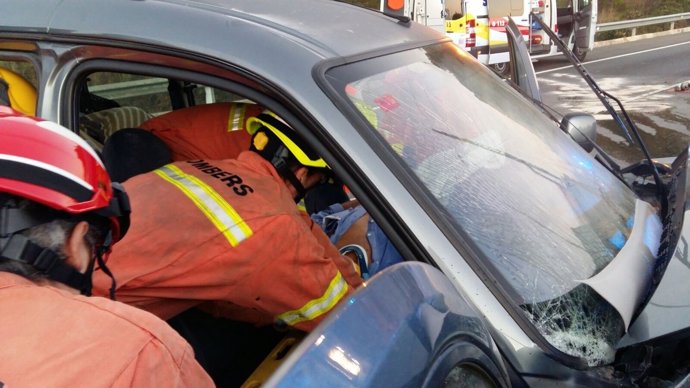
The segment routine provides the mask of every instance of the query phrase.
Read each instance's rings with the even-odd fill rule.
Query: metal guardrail
[[[621,29],[632,29],[632,36],[636,35],[636,30],[638,27],[666,23],[670,23],[670,29],[674,29],[676,21],[686,20],[690,19],[690,12],[683,13],[645,18],[597,24],[596,31],[599,32],[616,30]]]
[[[168,80],[164,78],[149,78],[139,80],[118,82],[114,83],[89,86],[89,91],[101,97],[113,100],[116,100],[133,97],[147,96],[157,94],[161,94],[168,95]],[[208,104],[216,102],[216,95],[215,90],[211,87],[198,85],[203,88],[204,103]],[[158,113],[152,112],[148,112],[155,115]]]
[[[89,87],[89,91],[107,99],[113,99],[115,100],[129,97],[162,93],[168,93],[167,89],[168,83],[167,79],[161,78],[150,78],[141,80],[120,82],[116,83],[91,86]]]

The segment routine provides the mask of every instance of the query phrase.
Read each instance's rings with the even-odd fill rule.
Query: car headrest
[[[151,171],[172,162],[170,150],[164,142],[152,133],[139,128],[124,128],[115,132],[105,140],[102,152],[103,161],[112,181],[123,182],[136,175]]]

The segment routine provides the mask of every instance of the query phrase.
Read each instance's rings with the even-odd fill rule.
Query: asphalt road
[[[600,87],[618,98],[635,122],[652,156],[657,157],[675,156],[690,143],[690,91],[676,91],[676,85],[690,81],[690,31],[672,34],[658,34],[642,39],[612,44],[601,43],[589,53],[583,65]],[[638,146],[630,146],[623,133],[614,123],[594,94],[567,60],[559,58],[541,59],[534,63],[544,102],[561,114],[577,111],[593,114],[597,118],[599,126],[598,142],[616,159],[625,164],[639,160],[643,157]]]

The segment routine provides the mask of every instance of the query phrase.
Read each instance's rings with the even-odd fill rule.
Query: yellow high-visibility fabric
[[[184,173],[184,172],[172,164],[155,170],[155,173],[178,188],[193,202],[227,239],[232,246],[236,246],[242,241],[252,235],[252,231],[232,207],[215,190],[193,175]]]

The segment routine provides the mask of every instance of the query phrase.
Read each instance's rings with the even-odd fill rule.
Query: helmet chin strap
[[[289,168],[287,163],[284,158],[280,157],[274,157],[271,162],[276,169],[279,174],[290,182],[297,192],[297,194],[294,198],[295,202],[299,203],[304,196],[306,191],[303,185],[292,170]]]
[[[64,284],[70,287],[78,290],[85,295],[91,295],[91,290],[92,286],[90,272],[82,273],[66,263],[57,253],[50,249],[39,246],[31,241],[23,235],[16,234],[11,236],[4,242],[0,257],[26,263],[42,273],[46,274],[50,279]]]
[[[95,249],[94,256],[90,261],[86,270],[83,274],[65,262],[65,260],[52,250],[35,244],[23,235],[16,234],[4,239],[0,239],[0,257],[11,260],[27,263],[40,272],[46,274],[50,280],[59,282],[79,291],[82,295],[91,296],[92,292],[92,276],[96,261],[102,271],[111,278],[111,286],[109,290],[110,299],[115,299],[116,280],[106,265],[102,254],[108,250],[109,244]]]
[[[297,178],[294,173],[290,172],[287,172],[287,173],[283,175],[286,179],[288,179],[297,192],[296,196],[294,197],[295,203],[299,203],[304,196],[306,192],[305,188],[302,184]]]
[[[95,248],[95,256],[100,270],[102,270],[106,275],[110,277],[111,281],[111,286],[109,289],[109,296],[111,300],[116,300],[116,294],[115,296],[116,286],[116,281],[114,276],[107,266],[103,257],[109,251],[112,244],[112,231],[109,231],[106,235],[104,243],[99,247]],[[89,278],[91,279],[93,270],[92,268]],[[93,265],[93,259],[92,262]]]

